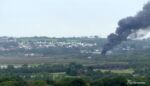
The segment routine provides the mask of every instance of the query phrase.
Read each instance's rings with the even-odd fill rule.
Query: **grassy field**
[[[101,65],[104,64],[128,64],[127,62],[121,61],[116,61],[104,59],[96,59],[80,58],[75,58],[67,56],[66,57],[56,56],[52,56],[50,57],[0,57],[0,64],[41,64],[45,63],[48,64],[46,63],[51,64],[67,64],[71,62],[73,62],[85,65],[93,65],[97,64],[95,65],[99,64]]]
[[[134,70],[132,69],[128,69],[116,70],[105,70],[103,69],[99,71],[104,72],[108,72],[109,71],[113,73],[122,74],[133,74],[134,72]]]

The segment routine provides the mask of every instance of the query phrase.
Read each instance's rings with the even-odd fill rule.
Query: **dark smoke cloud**
[[[140,30],[147,30],[148,27],[150,27],[150,2],[148,2],[143,8],[143,10],[138,13],[136,14],[138,15],[128,17],[123,19],[118,22],[118,28],[117,28],[115,33],[110,34],[108,37],[108,43],[104,45],[102,52],[103,56],[104,55],[108,52],[107,51],[113,48],[117,45],[121,43],[123,41],[127,40],[127,39],[130,35],[134,33],[138,34],[137,32]]]

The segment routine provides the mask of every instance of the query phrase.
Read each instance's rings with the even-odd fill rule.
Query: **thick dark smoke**
[[[127,40],[127,39],[130,35],[139,31],[140,30],[147,30],[148,27],[150,27],[150,2],[148,2],[143,8],[143,10],[138,13],[137,14],[137,15],[129,17],[123,19],[118,22],[118,28],[117,28],[115,33],[110,34],[108,37],[108,43],[104,45],[102,52],[103,56],[104,55],[108,52],[107,51],[113,48],[117,45],[121,43],[123,41]]]

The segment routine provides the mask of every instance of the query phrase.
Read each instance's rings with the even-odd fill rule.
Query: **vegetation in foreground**
[[[93,80],[85,78],[82,77],[82,78],[69,77],[58,80],[40,80],[42,79],[34,80],[28,80],[17,77],[6,77],[4,78],[0,78],[0,86],[150,86],[149,80],[147,79],[140,78],[140,80],[136,81],[136,79],[133,81],[128,81],[127,78],[120,77],[106,78],[102,78]]]
[[[0,72],[0,86],[150,86],[150,77],[148,76],[140,75],[136,75],[133,70],[129,69],[123,70],[124,69],[118,70],[114,70],[108,69],[110,70],[98,69],[94,69],[98,67],[96,67],[78,64],[74,63],[69,63],[71,64],[63,65],[53,65],[48,64],[34,65],[33,67],[26,65],[22,65],[22,66],[17,68],[13,65],[10,65],[6,68],[1,69]]]

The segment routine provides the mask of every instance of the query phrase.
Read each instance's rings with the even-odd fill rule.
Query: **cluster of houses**
[[[19,38],[5,37],[0,37],[0,51],[12,51],[10,50],[14,51],[12,50],[23,49],[27,50],[42,48],[53,48],[57,47],[57,48],[61,47],[59,48],[63,47],[68,48],[84,48],[86,49],[80,50],[81,53],[93,53],[91,52],[95,53],[100,54],[100,50],[99,49],[95,49],[94,51],[85,50],[87,49],[85,48],[90,48],[97,46],[97,43],[79,42],[81,41],[59,41],[48,39],[50,40],[45,39],[39,40],[20,40]],[[28,54],[25,54],[25,56],[34,56],[34,53],[29,53],[31,54],[26,53]]]
[[[103,45],[99,46],[97,42],[88,42],[84,41],[79,38],[79,41],[77,38],[73,39],[70,39],[72,40],[66,38],[62,39],[61,40],[61,41],[56,38],[39,38],[41,37],[33,38],[35,37],[21,38],[5,37],[0,37],[0,52],[3,51],[11,51],[19,49],[29,50],[33,49],[37,49],[42,48],[42,49],[47,48],[66,48],[64,49],[71,48],[78,48],[80,49],[80,53],[86,53],[101,54],[102,46]],[[138,48],[136,47],[131,47],[130,44],[129,42],[128,45],[126,47],[120,46],[122,47],[117,47],[116,50],[119,51],[121,50],[124,51],[136,50]],[[137,46],[141,48],[139,49],[146,49],[150,48],[149,42],[150,42],[150,41],[147,41],[146,42],[147,45]],[[25,53],[25,56],[35,56],[35,53]],[[150,39],[146,39],[146,40],[150,40]],[[131,42],[132,44],[131,45],[133,45],[133,43]],[[145,43],[144,41],[143,43]]]
[[[29,49],[36,48],[34,47],[39,48],[43,48],[56,47],[64,47],[68,48],[81,47],[91,47],[96,46],[96,43],[92,44],[93,43],[89,43],[75,42],[46,42],[38,41],[36,42],[31,42],[33,43],[29,42],[18,42],[19,45],[17,46],[20,48]]]

